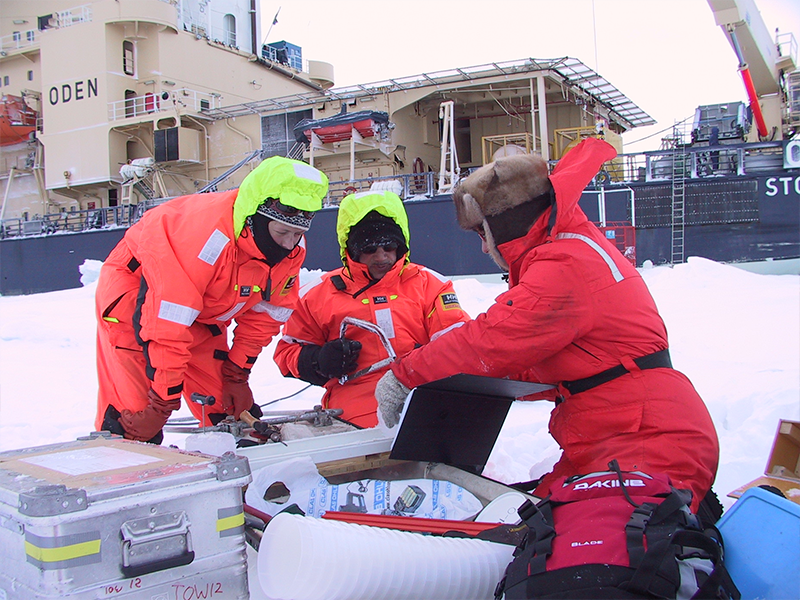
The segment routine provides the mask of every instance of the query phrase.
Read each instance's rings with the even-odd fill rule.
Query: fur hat
[[[539,155],[521,154],[501,158],[480,168],[470,175],[455,188],[453,195],[459,225],[466,230],[474,229],[483,223],[484,218],[497,215],[549,192],[550,187],[547,162]]]

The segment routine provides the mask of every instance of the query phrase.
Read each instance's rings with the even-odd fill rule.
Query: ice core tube
[[[512,557],[514,546],[474,539],[441,537],[320,519],[281,512],[273,518],[265,530],[258,552],[258,577],[264,593],[273,600],[330,600],[435,598],[440,599],[492,599],[496,587]]]

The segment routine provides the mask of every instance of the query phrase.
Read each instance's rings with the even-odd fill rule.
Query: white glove
[[[375,392],[379,410],[379,415],[387,427],[391,428],[397,425],[406,398],[411,390],[405,386],[396,378],[390,369],[381,378],[377,384]]]

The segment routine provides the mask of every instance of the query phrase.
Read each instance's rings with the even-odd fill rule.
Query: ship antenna
[[[265,45],[271,31],[272,27],[278,23],[278,16],[282,7],[279,7],[268,30],[266,35],[262,44],[262,46]]]

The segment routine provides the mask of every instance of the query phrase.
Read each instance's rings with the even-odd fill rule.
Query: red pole
[[[746,65],[740,67],[741,74],[747,92],[756,122],[758,133],[761,138],[766,138],[767,134],[767,128],[749,69]]]

